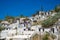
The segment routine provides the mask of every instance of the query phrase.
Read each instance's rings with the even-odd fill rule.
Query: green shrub
[[[56,38],[56,35],[52,34],[51,33],[51,38],[54,39]]]
[[[60,12],[56,14],[54,15],[56,16],[52,16],[48,18],[48,19],[43,21],[42,23],[42,27],[48,28],[49,27],[50,27],[56,23],[60,17]]]

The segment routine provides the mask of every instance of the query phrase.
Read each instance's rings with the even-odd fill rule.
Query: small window
[[[39,28],[39,32],[41,29],[42,28]]]
[[[43,31],[44,33],[44,29],[43,27]]]
[[[51,32],[52,30],[54,34],[54,28],[51,28]]]
[[[37,22],[35,19],[33,22]]]
[[[35,19],[33,18],[32,18],[33,20]]]
[[[30,28],[27,29],[30,30]]]
[[[38,19],[38,18],[37,17],[37,19]]]
[[[25,28],[24,31],[26,30]]]
[[[44,15],[44,13],[41,13],[41,15]]]

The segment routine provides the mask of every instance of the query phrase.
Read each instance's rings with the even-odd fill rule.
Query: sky
[[[7,17],[7,15],[10,16],[16,16],[14,17],[18,16],[22,15],[21,14],[25,16],[30,16],[36,12],[36,11],[40,11],[41,9],[41,7],[43,7],[43,11],[46,11],[53,10],[55,6],[60,4],[60,0],[0,0],[0,19],[4,19],[6,15]]]

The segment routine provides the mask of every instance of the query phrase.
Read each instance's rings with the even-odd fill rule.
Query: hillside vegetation
[[[42,27],[47,27],[45,28],[50,27],[56,23],[60,17],[60,12],[59,12],[53,16],[49,17],[48,19],[43,21],[42,23]]]

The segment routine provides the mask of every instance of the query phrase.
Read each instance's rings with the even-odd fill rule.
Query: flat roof
[[[26,39],[31,37],[31,35],[14,35],[16,36],[6,37],[8,39],[13,38],[17,38]]]

